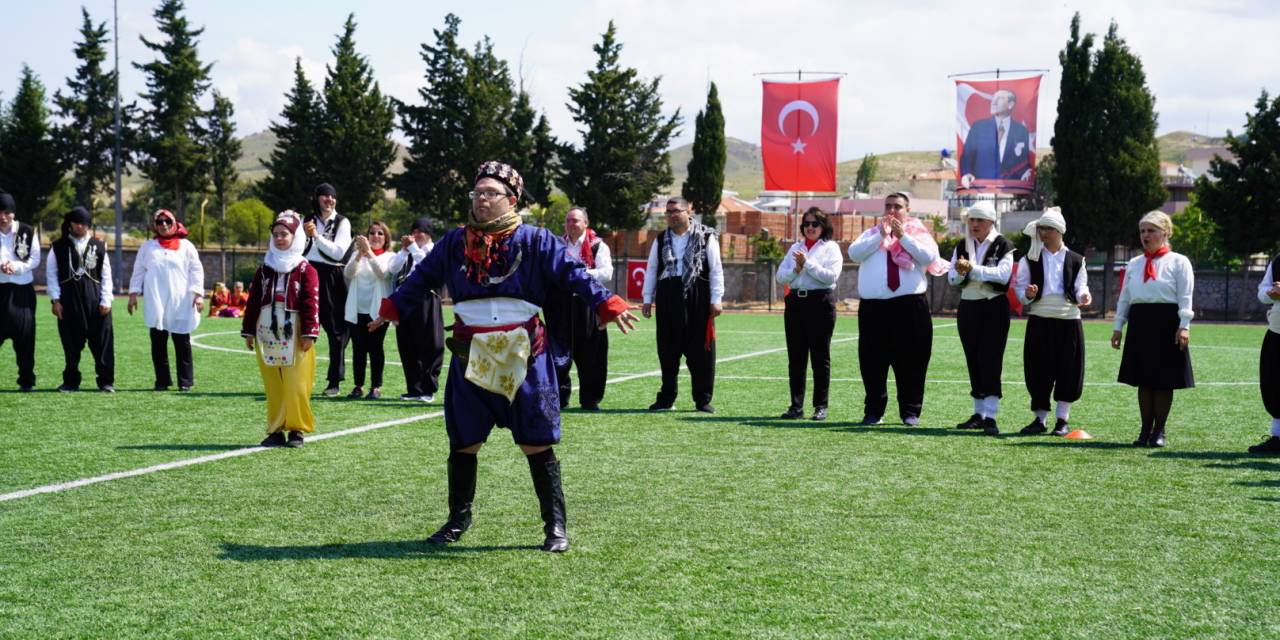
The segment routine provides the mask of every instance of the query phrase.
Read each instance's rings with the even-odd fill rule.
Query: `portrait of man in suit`
[[[1026,124],[1013,119],[1012,115],[1017,101],[1016,93],[1007,89],[999,89],[992,94],[990,109],[991,117],[973,123],[965,140],[960,162],[961,188],[970,188],[975,180],[991,180],[1030,181],[1033,164],[1031,158],[1034,150],[1031,146],[1029,133]]]

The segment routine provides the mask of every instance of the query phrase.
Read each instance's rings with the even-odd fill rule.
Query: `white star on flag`
[[[807,145],[798,138],[791,144],[793,149],[793,153],[798,154],[803,154]]]

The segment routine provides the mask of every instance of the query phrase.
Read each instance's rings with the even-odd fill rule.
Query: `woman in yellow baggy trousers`
[[[263,264],[254,275],[242,323],[242,335],[248,348],[256,349],[267,400],[267,437],[260,444],[267,447],[286,446],[297,448],[303,445],[303,433],[311,433],[316,425],[309,401],[314,385],[316,357],[313,347],[319,332],[318,273],[304,258],[305,236],[297,232],[302,222],[296,213],[290,210],[279,214],[271,228],[271,243]]]

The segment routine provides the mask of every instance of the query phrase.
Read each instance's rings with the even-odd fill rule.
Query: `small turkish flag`
[[[647,259],[630,259],[626,261],[627,275],[627,298],[633,300],[641,300],[643,296],[644,283],[647,265]]]
[[[763,86],[762,130],[761,143],[766,190],[835,192],[836,188],[836,148],[838,115],[838,78],[826,81],[785,83],[764,81]]]

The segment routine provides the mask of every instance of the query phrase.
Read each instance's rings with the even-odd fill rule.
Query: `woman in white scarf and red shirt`
[[[1129,323],[1128,334],[1123,341],[1124,351],[1117,381],[1137,387],[1142,424],[1139,438],[1132,444],[1139,447],[1162,447],[1166,444],[1165,427],[1171,408],[1174,390],[1195,387],[1189,350],[1189,325],[1194,316],[1192,305],[1194,278],[1192,265],[1186,256],[1170,251],[1168,240],[1174,233],[1169,215],[1153,210],[1139,221],[1139,231],[1144,253],[1128,262],[1117,307],[1111,344],[1114,349],[1121,349],[1123,325]]]
[[[317,271],[304,257],[305,235],[298,232],[303,220],[294,211],[281,212],[271,227],[271,244],[263,264],[254,275],[242,322],[242,335],[248,348],[256,349],[267,400],[267,437],[260,445],[302,447],[304,433],[311,433],[316,425],[309,400],[315,383],[316,354],[313,346],[320,332],[319,313],[319,279]]]

